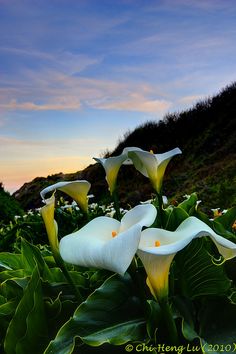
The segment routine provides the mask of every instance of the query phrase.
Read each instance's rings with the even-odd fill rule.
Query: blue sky
[[[81,169],[93,162],[92,157],[101,155],[106,149],[112,150],[126,131],[131,130],[148,120],[161,120],[166,113],[178,111],[188,108],[202,98],[213,95],[236,79],[236,1],[230,0],[76,0],[0,0],[0,179],[7,190],[14,191],[24,183],[38,176],[45,176],[58,172],[73,172]]]

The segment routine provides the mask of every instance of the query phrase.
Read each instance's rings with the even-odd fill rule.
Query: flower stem
[[[80,292],[76,286],[65,264],[63,260],[60,255],[56,254],[53,254],[53,256],[58,267],[60,268],[69,284],[71,287],[76,297],[79,304],[83,301],[83,300],[82,296]]]
[[[156,193],[156,198],[160,213],[160,220],[161,228],[164,228],[164,220],[163,207],[163,203],[162,194],[160,193]]]
[[[115,190],[112,194],[112,197],[114,202],[114,206],[116,213],[116,217],[119,222],[121,219],[120,207],[119,206],[118,195],[116,191]]]
[[[159,299],[159,304],[162,310],[163,316],[164,321],[167,328],[169,341],[171,345],[178,344],[179,340],[178,339],[178,334],[176,326],[172,313],[170,305],[167,297],[163,297],[165,298]]]

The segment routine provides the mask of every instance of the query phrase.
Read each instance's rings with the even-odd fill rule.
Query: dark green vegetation
[[[83,302],[78,301],[76,294],[52,256],[50,249],[41,238],[37,245],[19,236],[14,252],[0,252],[0,352],[8,354],[34,353],[39,354],[59,354],[126,353],[132,347],[134,352],[147,348],[154,353],[153,347],[162,348],[170,345],[165,315],[160,305],[152,296],[146,284],[146,275],[140,262],[135,274],[130,267],[123,277],[103,269],[86,268],[67,264],[68,271],[82,297]],[[235,274],[235,259],[223,263],[218,261],[219,255],[209,238],[196,239],[177,254],[170,270],[170,286],[171,312],[177,328],[179,340],[176,345],[181,353],[181,347],[200,354],[213,352],[217,354],[234,351],[236,321]],[[207,222],[209,226],[230,240],[235,240],[235,233],[232,229],[232,224],[235,219],[236,207],[211,221],[197,208],[197,198],[195,194],[175,207],[171,205],[164,209],[164,229],[173,231],[184,220],[190,216],[195,216]],[[79,219],[78,210],[76,216],[68,210],[65,212],[73,227],[74,216]],[[58,222],[64,213],[55,215]],[[98,213],[94,209],[93,216]],[[28,223],[30,215],[25,219]],[[202,344],[204,351],[200,349]]]
[[[152,149],[156,153],[161,153],[178,146],[184,154],[173,159],[169,165],[166,173],[163,193],[171,200],[181,201],[183,194],[189,194],[196,191],[199,197],[207,208],[214,207],[228,208],[236,204],[235,182],[236,168],[236,155],[235,151],[236,141],[236,83],[233,83],[217,95],[200,102],[193,107],[186,111],[167,115],[159,122],[152,121],[138,127],[133,132],[127,132],[114,151],[107,155],[112,156],[120,153],[125,146],[135,146],[148,150]],[[63,180],[86,179],[92,183],[91,193],[99,200],[104,201],[109,198],[105,181],[103,167],[98,164],[88,166],[85,170],[65,175],[61,173],[43,178],[37,178],[21,187],[14,195],[24,209],[41,206],[39,191],[47,185]],[[150,198],[153,192],[148,180],[132,168],[128,166],[122,166],[118,180],[120,197],[124,204],[128,201],[134,203]]]
[[[17,200],[7,192],[5,191],[3,186],[1,182],[0,184],[0,227],[1,225],[1,221],[9,222],[14,219],[15,214],[16,215],[21,215],[23,214],[23,210]]]

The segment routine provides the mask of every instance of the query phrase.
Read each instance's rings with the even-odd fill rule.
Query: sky
[[[79,171],[95,161],[91,157],[101,157],[106,150],[112,151],[125,133],[148,121],[159,121],[168,113],[181,111],[192,107],[197,101],[212,96],[236,80],[236,0],[0,0],[0,178],[6,190],[13,192],[27,182],[38,176],[46,176],[60,172],[67,173]]]

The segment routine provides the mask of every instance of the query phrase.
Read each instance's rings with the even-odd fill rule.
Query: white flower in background
[[[57,183],[49,186],[43,189],[40,194],[43,200],[48,192],[56,191],[54,190],[59,190],[65,193],[75,200],[79,206],[82,210],[82,211],[87,212],[88,210],[88,192],[91,186],[91,185],[88,181],[84,180],[79,180],[75,181],[59,182]]]
[[[172,157],[182,153],[178,147],[174,149],[169,151],[161,154],[156,154],[139,149],[140,150],[131,150],[128,152],[128,156],[132,161],[135,167],[140,173],[149,178],[151,182],[153,187],[156,191],[156,192],[160,193],[160,192],[165,171],[168,164]]]
[[[109,190],[112,195],[116,189],[116,185],[118,173],[120,168],[122,164],[132,164],[132,162],[128,157],[128,152],[133,150],[137,151],[142,150],[136,147],[127,147],[129,148],[124,148],[123,152],[119,155],[114,157],[102,158],[93,158],[93,159],[101,164],[105,170],[107,183],[108,183]]]
[[[41,208],[41,213],[46,229],[50,246],[54,255],[54,257],[59,257],[59,252],[58,231],[58,227],[56,221],[54,220],[55,202],[55,197],[53,194],[51,197],[45,200],[46,205]]]

